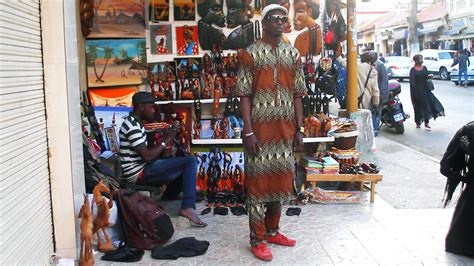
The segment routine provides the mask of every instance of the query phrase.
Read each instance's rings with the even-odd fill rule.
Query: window
[[[442,52],[438,53],[438,55],[440,60],[447,59],[451,59],[453,58],[451,54],[448,52]]]

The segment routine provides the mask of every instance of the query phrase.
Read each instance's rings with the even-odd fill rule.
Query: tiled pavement
[[[451,218],[453,209],[419,209],[415,210],[395,209],[377,196],[373,205],[367,201],[361,204],[335,204],[329,205],[309,204],[302,207],[301,216],[291,216],[282,215],[281,224],[281,232],[298,241],[295,247],[283,247],[271,244],[269,246],[273,253],[274,259],[269,263],[260,261],[251,254],[248,242],[248,216],[235,216],[230,213],[226,216],[213,216],[212,213],[202,216],[203,220],[209,224],[207,228],[190,228],[185,218],[173,218],[176,230],[175,234],[169,243],[184,237],[192,236],[199,240],[207,240],[211,243],[207,253],[201,256],[189,258],[180,258],[175,261],[152,260],[149,250],[140,262],[134,264],[147,265],[258,265],[262,264],[281,265],[474,265],[474,259],[444,252],[444,240]],[[109,265],[101,260],[96,256],[96,265]],[[199,212],[204,207],[201,203],[198,208]]]

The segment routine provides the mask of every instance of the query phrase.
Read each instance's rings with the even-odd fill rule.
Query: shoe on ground
[[[256,246],[252,246],[252,248],[251,249],[253,254],[259,259],[265,261],[271,261],[273,258],[271,251],[268,248],[265,243],[260,243],[260,244]]]
[[[430,125],[425,123],[425,125],[424,125],[426,129],[430,130],[431,129]]]
[[[295,246],[296,242],[296,240],[290,239],[280,233],[278,233],[274,236],[267,236],[266,241],[267,239],[267,242],[284,246]]]
[[[421,128],[421,126],[422,125],[418,124],[417,123],[416,128]]]

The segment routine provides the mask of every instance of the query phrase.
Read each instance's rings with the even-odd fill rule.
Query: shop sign
[[[451,23],[452,27],[455,28],[460,28],[465,27],[465,24],[463,19],[456,19],[458,20],[453,20]]]

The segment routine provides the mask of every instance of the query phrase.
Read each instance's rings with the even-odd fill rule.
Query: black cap
[[[148,92],[145,92],[141,91],[143,92],[138,92],[134,94],[132,98],[132,103],[134,107],[138,106],[138,104],[149,103],[154,103],[156,100],[152,93]]]

